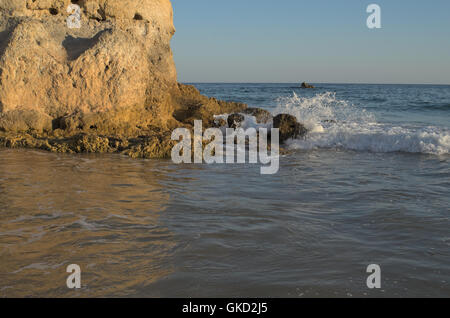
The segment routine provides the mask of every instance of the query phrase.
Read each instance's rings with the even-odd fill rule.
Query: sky
[[[179,82],[278,82],[289,83],[306,81],[313,83],[395,83],[450,84],[450,0],[425,1],[421,0],[347,0],[343,1],[325,0],[172,0],[176,33],[172,41]],[[366,11],[367,6],[374,3],[381,7],[381,29],[369,29],[365,23],[369,15]]]

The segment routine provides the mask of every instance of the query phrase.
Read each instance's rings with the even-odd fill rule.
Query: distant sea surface
[[[135,160],[119,155],[64,155],[31,150],[0,149],[0,296],[83,297],[121,296],[126,297],[428,297],[450,297],[450,86],[406,85],[316,84],[316,89],[300,89],[298,84],[193,84],[205,95],[267,109],[274,114],[288,113],[296,116],[310,131],[306,138],[288,141],[290,153],[281,157],[279,174],[261,176],[258,165],[175,165],[169,160]],[[82,289],[72,291],[66,287],[66,267],[71,264],[81,265]],[[371,264],[380,264],[382,287],[376,290],[368,289],[366,267]]]

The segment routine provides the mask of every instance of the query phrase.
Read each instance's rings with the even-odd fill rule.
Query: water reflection
[[[280,172],[272,176],[260,176],[259,165],[174,165],[169,161],[134,160],[116,155],[60,155],[37,151],[0,149],[0,296],[85,297],[123,296],[134,297],[345,297],[353,296],[440,297],[450,295],[449,212],[449,157],[424,156],[409,154],[379,154],[343,151],[301,151],[282,158]],[[75,263],[82,267],[82,290],[74,291],[66,288],[66,266]],[[366,284],[368,264],[380,264],[383,273],[382,290],[368,290]]]
[[[169,200],[169,194],[160,186],[163,176],[160,162],[157,170],[153,161],[133,161],[117,156],[68,156],[21,150],[0,150],[0,257],[1,261],[0,280],[0,295],[9,297],[20,296],[117,296],[133,294],[137,290],[170,274],[172,269],[168,260],[177,246],[173,235],[159,219]],[[75,293],[66,287],[66,266],[73,263],[78,264],[82,267],[82,279],[83,289]]]

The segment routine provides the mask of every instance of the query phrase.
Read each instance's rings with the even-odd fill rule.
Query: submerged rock
[[[302,124],[297,121],[296,117],[288,114],[280,114],[275,116],[273,120],[273,124],[274,128],[278,128],[280,135],[280,143],[283,143],[289,139],[294,139],[299,137],[303,137],[308,131]]]
[[[309,84],[305,82],[304,81],[301,85],[301,88],[309,88],[307,89],[312,88],[316,88],[314,86]]]

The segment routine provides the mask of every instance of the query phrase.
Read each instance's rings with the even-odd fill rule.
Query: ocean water
[[[318,84],[315,90],[301,90],[298,84],[195,84],[204,94],[222,99],[243,102],[278,113],[292,113],[311,130],[306,138],[288,142],[290,152],[280,158],[280,171],[274,175],[261,175],[258,165],[241,164],[213,165],[175,165],[169,160],[135,160],[119,155],[64,155],[31,150],[0,149],[0,296],[87,297],[119,296],[132,297],[450,297],[450,86],[414,85],[355,85]],[[66,286],[68,264],[79,264],[82,271],[82,289],[70,290]],[[381,289],[369,289],[366,284],[370,263],[381,266]]]

